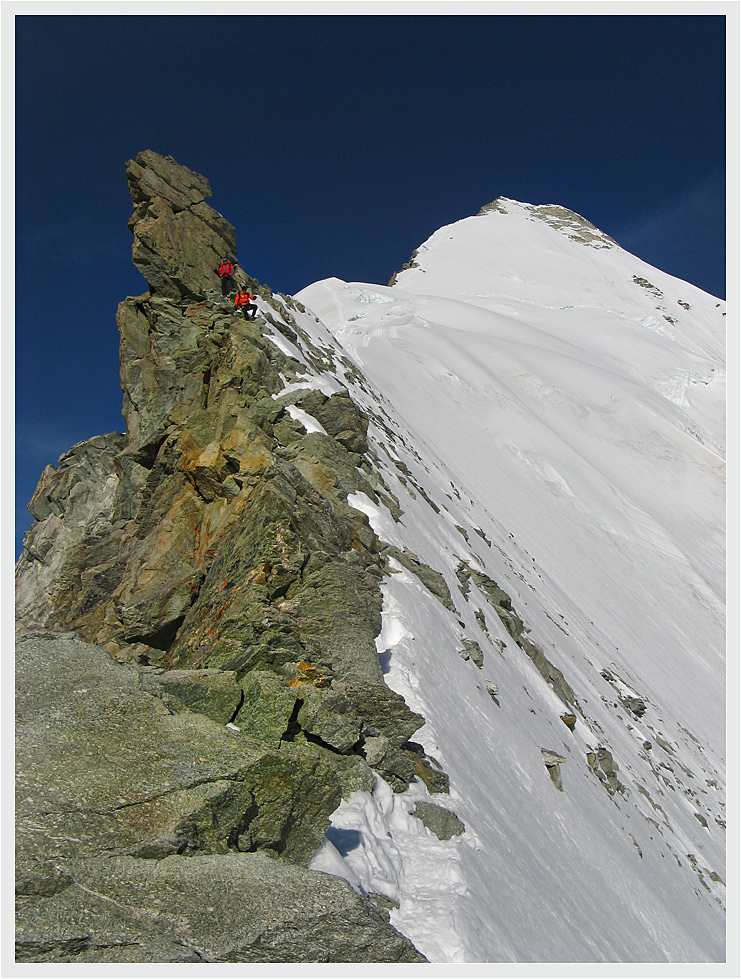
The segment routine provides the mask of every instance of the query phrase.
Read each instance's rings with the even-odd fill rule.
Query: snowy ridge
[[[429,795],[421,782],[400,797],[379,780],[374,796],[357,793],[341,806],[313,867],[344,876],[359,890],[393,901],[391,920],[432,961],[718,961],[724,958],[725,849],[724,760],[724,303],[646,265],[567,213],[500,200],[477,216],[439,230],[391,287],[326,280],[287,300],[299,337],[290,354],[306,365],[307,385],[340,381],[368,414],[378,488],[375,501],[356,493],[348,502],[366,514],[380,539],[412,554],[444,578],[454,611],[416,574],[392,559],[384,588],[384,627],[376,643],[386,679],[428,723],[414,737],[450,776],[450,795]],[[453,810],[466,826],[463,834],[441,841],[411,814],[422,800]]]

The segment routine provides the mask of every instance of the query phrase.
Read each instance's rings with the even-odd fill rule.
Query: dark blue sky
[[[325,276],[384,283],[438,227],[469,215],[499,195],[527,202],[560,204],[579,212],[643,260],[725,298],[725,18],[721,16],[370,16],[16,16],[16,555],[31,520],[25,509],[43,467],[80,440],[122,428],[115,308],[124,297],[144,293],[147,285],[131,263],[130,202],[123,163],[148,147],[208,176],[214,192],[209,202],[237,228],[242,267],[277,291],[292,293]]]

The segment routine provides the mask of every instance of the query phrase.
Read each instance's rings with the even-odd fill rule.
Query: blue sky
[[[469,215],[499,195],[533,203],[558,203],[579,212],[644,260],[725,299],[725,18],[721,16],[60,16],[16,16],[16,45],[16,555],[31,520],[25,509],[42,469],[76,442],[122,427],[115,311],[122,298],[146,292],[146,283],[131,263],[130,204],[123,163],[148,147],[208,176],[214,194],[209,202],[237,228],[241,266],[277,291],[292,293],[325,276],[384,283],[438,227]]]

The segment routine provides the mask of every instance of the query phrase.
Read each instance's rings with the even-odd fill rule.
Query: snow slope
[[[384,628],[376,643],[387,680],[427,722],[415,738],[450,776],[450,795],[429,795],[422,783],[397,796],[379,779],[374,795],[358,793],[342,804],[313,867],[344,876],[360,890],[395,901],[390,920],[432,961],[723,961],[725,904],[724,303],[645,264],[570,211],[500,199],[480,214],[436,231],[390,287],[328,279],[302,290],[292,314],[302,337],[290,351],[307,367],[307,385],[333,373],[370,415],[378,490],[375,501],[358,494],[348,501],[365,513],[382,540],[412,552],[446,581],[456,611],[446,608],[414,572],[396,562],[384,584]],[[442,842],[410,813],[421,799],[452,808],[466,826],[465,833]],[[487,591],[487,582],[504,590],[527,630],[518,643]],[[560,756],[561,792],[552,780],[543,749]],[[462,657],[464,639],[478,643],[484,662]],[[529,641],[541,650],[540,670],[526,650]],[[574,731],[561,718],[574,711]]]

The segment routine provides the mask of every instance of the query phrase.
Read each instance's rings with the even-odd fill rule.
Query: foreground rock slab
[[[101,857],[66,863],[66,887],[44,899],[18,898],[17,961],[126,962],[425,962],[409,941],[392,928],[373,904],[357,895],[344,880],[286,864],[260,853],[221,855],[171,856],[159,861],[120,857]]]
[[[30,633],[16,644],[16,809],[19,871],[29,872],[41,838],[46,855],[71,856],[104,851],[156,858],[179,852],[270,849],[297,862],[307,861],[320,843],[330,815],[340,800],[340,785],[335,771],[302,745],[284,744],[278,752],[228,729],[200,713],[170,710],[164,701],[141,689],[138,670],[115,663],[108,654],[72,635]]]
[[[341,881],[304,868],[319,844],[342,792],[336,771],[304,746],[285,743],[275,750],[186,707],[173,713],[166,701],[144,689],[138,669],[116,663],[106,652],[73,635],[32,631],[16,642],[16,849],[17,958],[26,961],[421,961],[414,947],[385,921],[375,908]]]

